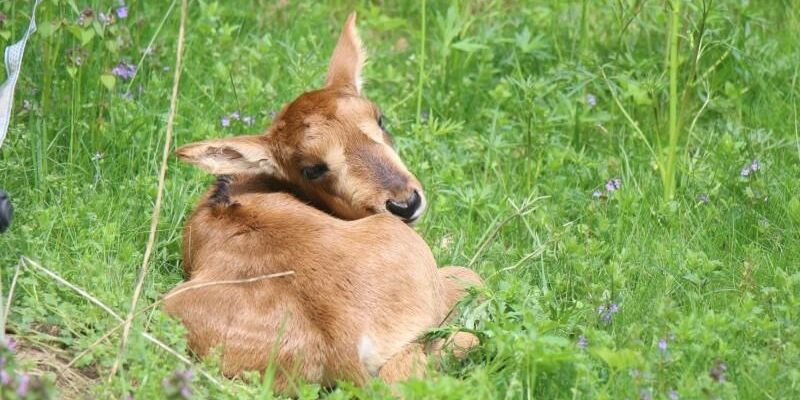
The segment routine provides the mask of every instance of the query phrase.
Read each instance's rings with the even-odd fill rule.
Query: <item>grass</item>
[[[431,208],[418,228],[442,265],[470,263],[486,280],[485,303],[468,305],[459,324],[481,334],[483,345],[464,362],[446,361],[442,372],[401,387],[408,398],[789,398],[800,396],[800,179],[798,100],[800,13],[791,1],[681,0],[555,1],[398,2],[330,4],[191,0],[173,146],[206,138],[261,131],[270,123],[271,113],[301,92],[322,85],[328,56],[347,12],[357,9],[362,37],[370,52],[365,91],[386,111],[402,157],[425,185]],[[13,229],[0,237],[0,264],[3,287],[8,288],[20,257],[26,256],[81,287],[122,316],[127,315],[142,260],[155,196],[171,88],[180,7],[173,2],[129,0],[129,17],[110,25],[79,26],[76,21],[84,7],[107,13],[117,1],[44,0],[37,17],[40,29],[29,43],[9,135],[0,152],[0,185],[10,192],[17,210]],[[184,218],[212,178],[172,159],[169,163],[157,238],[121,369],[109,383],[106,378],[119,348],[119,335],[90,346],[120,323],[94,304],[36,269],[22,268],[9,315],[9,330],[28,347],[49,350],[67,360],[90,347],[76,365],[91,387],[83,388],[99,398],[163,398],[168,394],[161,382],[186,365],[141,335],[145,330],[184,355],[183,329],[152,304],[181,280],[180,234]],[[270,398],[269,382],[214,382],[196,373],[190,385],[197,398]],[[344,383],[332,392],[304,385],[301,398],[388,398],[390,390],[376,382],[362,389]],[[0,2],[6,20],[0,29],[0,46],[13,42],[27,25],[30,1]],[[115,79],[110,71],[122,60],[139,66],[134,80]],[[222,129],[219,118],[234,111],[256,118],[253,127],[237,121]],[[213,359],[192,367],[217,377]],[[741,171],[756,159],[761,167],[744,178]]]

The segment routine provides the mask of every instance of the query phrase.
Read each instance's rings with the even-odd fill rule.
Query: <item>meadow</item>
[[[800,126],[798,121],[800,9],[794,0],[618,0],[293,2],[190,0],[172,148],[201,139],[264,131],[279,108],[301,92],[323,85],[328,58],[344,19],[351,10],[358,11],[360,34],[368,50],[365,93],[382,108],[402,158],[425,186],[430,208],[416,228],[431,247],[440,265],[468,265],[484,276],[483,302],[468,302],[453,329],[471,330],[483,341],[463,362],[447,358],[427,379],[408,382],[397,389],[407,398],[502,399],[783,399],[800,397]],[[60,276],[123,317],[129,310],[149,235],[172,89],[180,12],[179,0],[44,0],[38,11],[39,31],[29,40],[8,137],[0,150],[0,186],[10,193],[17,212],[11,229],[0,237],[0,269],[4,297],[16,281],[6,329],[16,341],[16,350],[0,345],[10,383],[0,382],[2,398],[37,398],[52,380],[66,398],[272,398],[269,376],[249,382],[222,379],[212,358],[187,365],[178,358],[188,356],[181,326],[153,305],[182,279],[180,234],[188,212],[213,178],[170,157],[156,239],[129,340],[117,373],[109,375],[120,348],[119,320],[47,272]],[[32,0],[0,1],[0,48],[16,41],[27,26]],[[376,381],[361,389],[345,382],[331,390],[303,384],[300,398],[391,398],[391,389]],[[24,393],[17,388],[27,373],[46,377]],[[163,342],[168,351],[145,338],[146,332]]]

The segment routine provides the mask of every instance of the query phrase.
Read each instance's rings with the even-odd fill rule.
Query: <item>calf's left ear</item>
[[[276,176],[283,176],[276,163],[266,136],[240,136],[228,138],[203,141],[185,145],[177,149],[176,154],[182,160],[198,166],[203,169],[216,175],[257,174],[264,173]]]
[[[361,92],[362,80],[361,72],[366,59],[366,55],[356,29],[356,13],[354,12],[349,15],[330,60],[326,87],[349,86],[355,89],[359,93]]]

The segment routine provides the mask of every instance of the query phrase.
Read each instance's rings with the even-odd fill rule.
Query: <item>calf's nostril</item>
[[[410,219],[415,213],[420,206],[421,200],[419,193],[415,190],[407,201],[399,202],[391,199],[386,202],[386,207],[388,211],[395,215],[405,219]]]

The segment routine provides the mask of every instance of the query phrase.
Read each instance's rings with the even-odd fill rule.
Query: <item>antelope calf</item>
[[[417,342],[426,331],[443,323],[454,304],[464,296],[466,285],[480,285],[480,278],[468,269],[456,267],[437,269],[432,253],[421,237],[406,224],[416,221],[425,210],[425,197],[419,180],[411,174],[395,152],[390,134],[384,129],[379,108],[364,97],[361,91],[361,72],[365,57],[355,26],[355,14],[350,14],[332,55],[325,88],[304,93],[281,110],[266,134],[204,141],[179,147],[177,157],[219,176],[216,182],[200,200],[185,227],[183,239],[184,268],[187,281],[175,288],[166,302],[166,312],[179,318],[187,328],[189,347],[201,357],[220,347],[223,374],[233,377],[244,371],[275,370],[274,389],[285,394],[293,393],[295,380],[331,386],[339,379],[361,384],[375,375],[390,383],[419,375],[428,354],[437,353]],[[459,350],[477,344],[477,337],[462,332],[453,338]],[[218,281],[244,280],[292,270],[293,275],[225,284]]]

